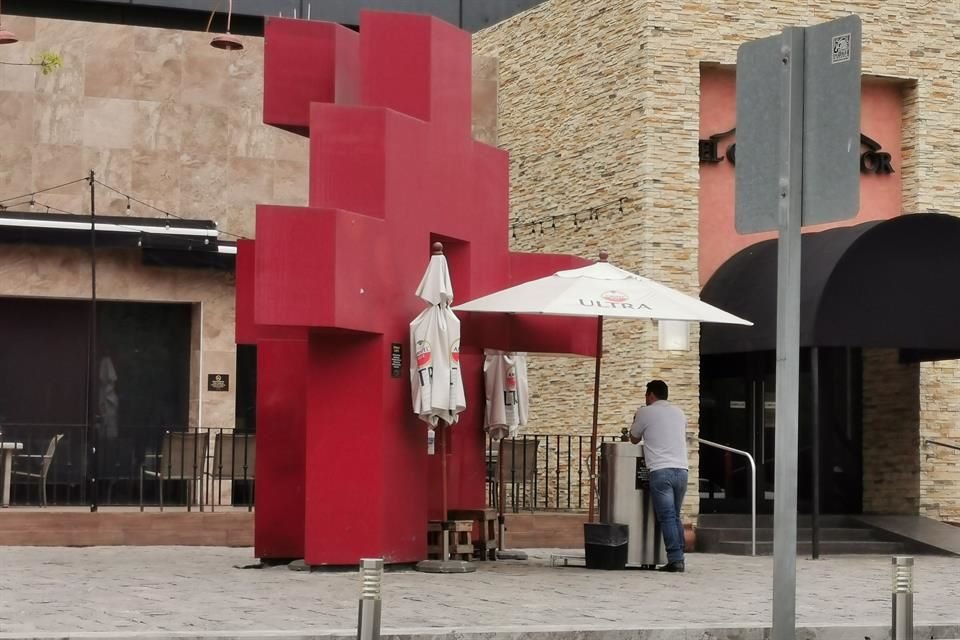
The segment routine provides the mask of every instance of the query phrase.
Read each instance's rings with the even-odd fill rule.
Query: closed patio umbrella
[[[432,430],[439,427],[441,466],[441,506],[443,523],[448,522],[446,445],[447,439],[446,426],[456,423],[466,404],[460,368],[460,322],[450,307],[453,300],[453,290],[448,267],[441,243],[437,242],[432,245],[431,259],[416,292],[428,305],[410,324],[411,348],[411,384],[413,411]],[[423,570],[446,572],[471,570],[460,563],[448,561],[447,538],[444,524],[442,539],[443,557],[439,563],[421,562]]]
[[[505,460],[503,438],[515,439],[521,427],[526,425],[529,412],[529,389],[527,373],[527,354],[523,352],[509,352],[490,349],[486,349],[483,369],[484,375],[486,403],[485,410],[485,428],[493,441],[498,443],[498,450],[496,462],[496,484],[499,531],[498,538],[500,546],[498,557],[508,557],[503,551],[505,541],[505,518],[504,514],[506,497],[504,479]],[[516,452],[516,442],[512,442],[510,452]],[[515,552],[511,552],[512,556],[518,558],[526,558]],[[516,456],[511,454],[510,460],[515,462]]]
[[[722,323],[748,325],[752,323],[657,282],[616,267],[607,262],[607,252],[601,252],[599,261],[582,268],[560,271],[550,276],[520,284],[467,302],[455,307],[456,311],[592,317],[597,317],[597,340],[592,431],[591,436],[590,468],[589,521],[594,519],[595,466],[602,340],[602,325],[604,317]]]
[[[526,369],[526,352],[509,352],[486,349],[483,370],[484,374],[486,402],[485,409],[485,428],[493,440],[498,440],[505,437],[515,438],[521,426],[526,425],[529,411],[529,393]]]
[[[411,352],[416,357],[411,362],[411,384],[414,412],[433,429],[441,423],[454,424],[458,419],[458,414],[465,409],[465,398],[460,369],[460,321],[450,308],[453,298],[453,289],[446,260],[442,252],[442,243],[434,243],[431,259],[417,290],[417,296],[429,304],[410,324],[411,340]]]

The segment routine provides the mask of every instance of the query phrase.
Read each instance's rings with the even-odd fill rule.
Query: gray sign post
[[[809,28],[789,27],[780,35],[743,44],[737,52],[737,132],[736,229],[742,233],[778,229],[778,257],[773,611],[772,639],[785,640],[796,638],[797,450],[798,446],[801,226],[855,217],[859,207],[860,17],[851,16]]]

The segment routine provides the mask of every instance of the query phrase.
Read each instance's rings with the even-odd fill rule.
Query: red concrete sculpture
[[[508,249],[508,154],[473,140],[471,132],[472,53],[469,34],[430,16],[363,12],[360,34],[335,24],[270,18],[266,24],[264,122],[310,136],[310,186],[308,207],[257,206],[256,241],[240,243],[237,271],[237,342],[258,345],[256,512],[255,554],[262,559],[303,557],[308,565],[350,565],[365,557],[380,557],[395,564],[425,559],[427,519],[439,519],[439,462],[426,449],[426,426],[412,414],[409,381],[408,325],[423,307],[415,292],[434,241],[443,241],[457,301],[465,301],[509,285],[586,263],[575,257],[510,253]],[[448,459],[448,494],[451,508],[482,509],[485,497],[482,356],[483,347],[594,355],[594,324],[570,319],[464,318],[461,358],[468,407],[451,431]],[[394,344],[403,350],[399,377],[390,362]]]

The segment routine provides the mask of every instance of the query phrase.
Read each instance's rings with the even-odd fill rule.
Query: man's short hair
[[[668,400],[668,385],[662,380],[653,380],[648,382],[646,388],[647,393],[653,394],[657,399],[664,400]]]

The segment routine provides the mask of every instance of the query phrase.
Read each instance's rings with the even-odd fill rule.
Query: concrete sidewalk
[[[0,638],[96,637],[101,638],[198,638],[202,637],[285,638],[355,636],[359,582],[357,571],[294,573],[283,566],[259,569],[239,568],[255,564],[251,549],[180,547],[110,547],[76,548],[0,547]],[[530,560],[478,563],[476,573],[456,575],[423,574],[408,570],[388,571],[384,577],[383,634],[404,637],[431,637],[455,632],[458,637],[509,638],[547,634],[552,638],[762,638],[771,618],[772,559],[699,554],[689,554],[687,574],[667,574],[645,571],[600,571],[549,565],[550,550],[532,550]],[[889,556],[838,556],[815,561],[798,557],[798,626],[809,628],[802,637],[885,638],[890,624],[891,569]],[[960,638],[960,557],[919,556],[915,568],[915,620],[927,638]]]

